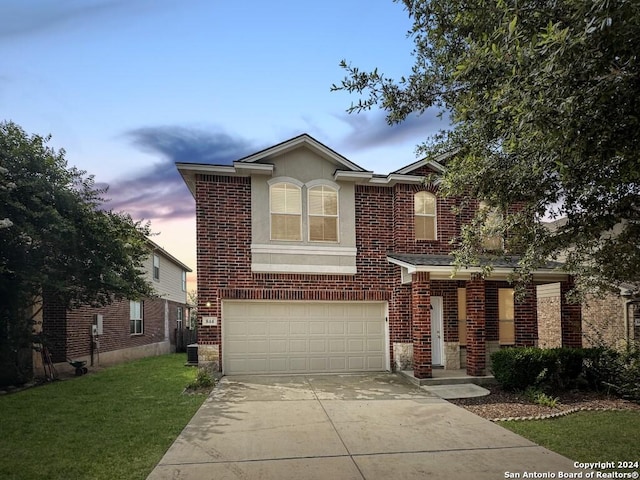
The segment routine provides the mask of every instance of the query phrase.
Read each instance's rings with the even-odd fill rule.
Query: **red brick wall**
[[[413,362],[414,360],[413,373],[416,378],[427,378],[432,376],[432,359],[431,334],[430,287],[429,274],[424,272],[418,272],[413,275],[412,289],[411,293],[412,307],[413,335]]]
[[[516,295],[514,302],[514,309],[515,341],[515,346],[536,346],[538,341],[537,305],[536,292],[536,286],[531,284],[526,287],[525,293],[523,298],[519,300]]]
[[[437,190],[432,187],[427,188],[420,185],[397,184],[394,188],[393,212],[395,220],[394,225],[394,233],[393,252],[399,253],[444,254],[448,254],[453,248],[449,241],[453,237],[457,236],[459,228],[459,221],[453,209],[456,203],[454,199],[438,196]],[[435,194],[437,198],[437,240],[416,240],[415,235],[414,208],[414,194],[420,191],[429,191]]]
[[[485,317],[485,282],[482,278],[475,276],[466,284],[467,304],[467,355],[466,360],[467,374],[474,376],[483,375],[485,371],[486,358]]]
[[[164,311],[165,299],[144,299],[143,312],[144,326],[142,335],[130,335],[130,309],[129,300],[120,300],[103,307],[81,307],[66,311],[53,303],[45,302],[43,308],[43,332],[47,338],[55,339],[50,347],[53,361],[58,362],[64,362],[68,358],[74,358],[90,356],[92,351],[91,325],[93,324],[95,314],[103,314],[103,335],[99,336],[99,352],[107,352],[147,345],[164,341],[165,337],[164,324]],[[169,301],[169,327],[170,333],[175,328],[177,316],[177,308],[179,304]]]

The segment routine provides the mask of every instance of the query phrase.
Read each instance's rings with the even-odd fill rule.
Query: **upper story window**
[[[318,185],[308,189],[308,211],[309,233],[309,241],[338,242],[338,191],[330,186],[324,185]]]
[[[301,188],[295,184],[282,182],[274,184],[270,186],[270,204],[271,240],[277,240],[300,241],[302,237],[302,211]]]
[[[504,249],[504,243],[501,231],[503,217],[498,207],[490,207],[486,202],[482,201],[479,206],[480,210],[486,210],[485,227],[485,233],[482,239],[482,247],[486,250],[494,251]]]
[[[187,272],[183,270],[181,273],[181,288],[183,292],[186,292],[187,286]]]
[[[153,257],[153,279],[157,281],[160,279],[160,260],[159,256],[154,254]]]
[[[436,196],[429,192],[422,191],[416,193],[414,197],[415,234],[417,240],[436,240],[437,234]]]

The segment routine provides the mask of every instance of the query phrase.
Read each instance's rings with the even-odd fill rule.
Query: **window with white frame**
[[[143,333],[143,302],[136,300],[130,300],[130,335],[138,335]]]
[[[184,314],[183,307],[179,306],[177,308],[176,314],[177,328],[180,329],[182,328],[182,323],[184,318]]]
[[[187,286],[187,273],[186,271],[182,271],[181,274],[181,281],[182,291],[185,292],[186,292]]]
[[[159,256],[154,254],[153,257],[153,279],[157,281],[159,281],[160,277],[160,260]]]
[[[271,240],[300,241],[302,238],[302,206],[301,187],[291,183],[282,182],[270,185],[270,194]]]
[[[479,206],[480,210],[486,211],[485,215],[486,215],[484,226],[485,230],[482,240],[482,246],[485,250],[492,251],[504,249],[504,242],[501,230],[502,227],[503,217],[498,207],[490,207],[486,202],[482,201]]]
[[[435,195],[429,192],[421,191],[414,194],[414,204],[415,232],[416,240],[436,240],[437,236],[437,221],[436,208],[437,204]]]
[[[309,233],[309,241],[328,242],[338,242],[338,227],[339,223],[338,208],[338,192],[336,189],[326,185],[318,185],[308,189],[308,211]]]

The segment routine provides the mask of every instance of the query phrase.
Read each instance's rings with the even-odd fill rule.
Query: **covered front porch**
[[[433,378],[434,369],[456,371],[463,368],[467,376],[484,377],[490,370],[490,354],[498,349],[510,346],[538,346],[536,285],[557,282],[561,285],[561,312],[562,346],[581,347],[581,305],[569,303],[565,294],[573,287],[573,279],[554,264],[534,272],[532,284],[528,285],[522,298],[517,297],[507,278],[517,264],[517,258],[507,261],[496,262],[489,276],[482,277],[480,267],[460,270],[453,274],[452,257],[447,255],[394,254],[387,257],[390,262],[400,267],[400,286],[394,291],[398,301],[393,303],[410,307],[404,338],[392,339],[395,359],[401,352],[405,359],[404,365],[395,364],[398,370],[411,370],[416,379]]]

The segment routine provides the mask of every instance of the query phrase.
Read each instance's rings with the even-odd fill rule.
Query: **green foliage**
[[[13,122],[0,123],[0,297],[2,301],[0,307],[0,360],[4,371],[18,365],[18,351],[30,346],[34,312],[33,308],[43,296],[54,297],[61,305],[70,306],[78,304],[106,304],[114,298],[136,298],[153,294],[152,287],[140,274],[145,259],[149,254],[146,237],[149,233],[149,225],[133,221],[129,215],[101,209],[106,191],[96,187],[92,177],[73,167],[68,169],[63,150],[57,151],[47,146],[49,138],[27,134]]]
[[[531,402],[539,405],[553,408],[557,408],[558,398],[550,396],[538,388],[534,387],[528,387],[524,393],[526,398]]]
[[[622,281],[638,285],[640,254],[636,241],[640,236],[640,116],[640,57],[640,10],[632,0],[609,0],[545,2],[502,0],[489,2],[458,0],[403,0],[413,25],[409,35],[413,38],[415,63],[409,75],[396,81],[377,71],[364,72],[343,60],[341,64],[348,75],[332,90],[344,90],[362,96],[347,111],[357,112],[378,106],[386,111],[388,123],[397,123],[434,106],[451,118],[450,128],[421,145],[420,151],[433,158],[445,152],[451,153],[441,185],[441,192],[467,199],[480,198],[504,212],[501,230],[506,236],[505,251],[521,253],[520,267],[513,279],[529,281],[531,272],[568,249],[567,270],[584,274],[583,280],[606,284]],[[481,228],[464,228],[455,255],[459,266],[475,263],[481,253]],[[569,219],[552,232],[541,225],[545,215]]]
[[[640,344],[636,342],[630,342],[623,351],[602,348],[596,350],[596,354],[589,357],[586,362],[586,374],[591,384],[600,389],[604,389],[612,392],[623,398],[640,403]]]
[[[525,391],[530,387],[547,389],[554,391],[563,390],[585,386],[587,375],[585,359],[589,359],[599,356],[600,349],[584,349],[566,348],[544,349],[532,347],[525,348],[510,348],[498,350],[491,355],[492,367],[492,373],[501,386],[508,390],[518,390]]]
[[[198,367],[195,379],[188,383],[186,389],[190,391],[204,391],[208,392],[215,384],[213,377],[208,369],[203,367]]]

